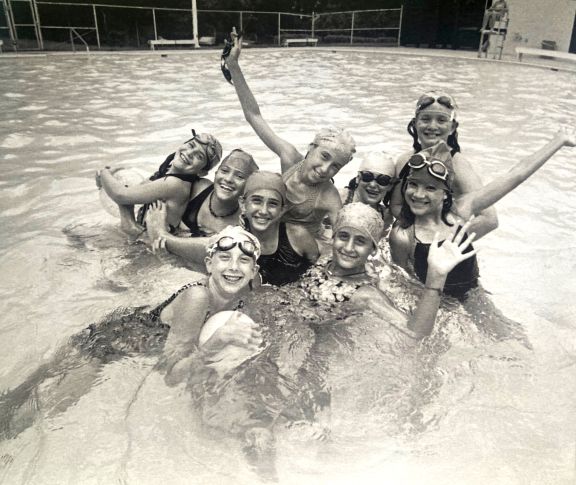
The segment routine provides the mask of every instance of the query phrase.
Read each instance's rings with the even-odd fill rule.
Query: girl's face
[[[258,270],[254,257],[248,255],[243,252],[238,244],[226,251],[216,250],[212,256],[205,259],[206,267],[210,277],[210,281],[218,293],[225,298],[232,298],[247,288],[249,284],[257,274]]]
[[[356,193],[360,202],[373,206],[375,206],[381,202],[386,194],[394,186],[390,183],[395,174],[384,174],[373,171],[365,171],[358,174],[357,179],[357,186]],[[387,185],[383,183],[387,181]]]
[[[183,144],[176,149],[174,158],[171,165],[172,170],[177,173],[186,174],[201,174],[205,175],[207,172],[205,169],[208,161],[206,155],[204,146],[203,146],[194,139]]]
[[[250,174],[246,171],[244,163],[233,159],[222,163],[216,172],[214,179],[214,192],[217,197],[223,200],[238,199],[241,195],[243,193],[247,178]]]
[[[351,227],[342,227],[337,230],[334,236],[332,248],[333,250],[333,260],[334,268],[340,271],[342,275],[356,273],[363,270],[369,255],[374,253],[375,249],[372,240],[361,231]]]
[[[271,224],[278,220],[282,214],[282,199],[276,190],[264,189],[258,189],[247,196],[241,199],[242,208],[249,222],[252,229],[259,232],[263,232],[271,226]]]
[[[416,170],[413,169],[408,177],[406,185],[404,198],[410,209],[415,216],[421,216],[433,214],[441,215],[444,200],[447,198],[446,187],[443,181],[436,178],[429,174],[426,168]]]
[[[307,181],[311,184],[316,184],[328,181],[337,174],[339,170],[345,166],[349,159],[346,155],[339,150],[325,146],[313,146],[309,151],[306,157],[303,165],[304,175]]]
[[[417,114],[415,120],[415,127],[419,142],[424,149],[434,145],[440,141],[447,142],[448,138],[455,130],[455,122],[452,118],[453,113],[448,109],[438,103],[434,103]]]

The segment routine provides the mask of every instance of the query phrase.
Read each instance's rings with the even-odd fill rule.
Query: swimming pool
[[[216,134],[227,152],[238,145],[252,153],[264,169],[278,169],[278,163],[246,125],[233,89],[221,78],[217,53],[185,55],[71,56],[0,60],[1,227],[0,254],[2,322],[0,326],[0,391],[14,388],[55,353],[68,338],[116,307],[157,303],[194,276],[187,269],[156,258],[140,246],[127,243],[113,218],[102,210],[94,187],[93,172],[107,163],[153,169],[194,128]],[[576,363],[575,291],[576,173],[573,151],[563,150],[531,180],[498,204],[500,229],[479,242],[482,280],[499,309],[510,318],[522,322],[535,350],[529,352],[516,342],[490,343],[451,335],[451,348],[435,362],[432,394],[405,396],[414,419],[402,415],[401,406],[388,406],[384,385],[400,385],[377,364],[379,357],[368,345],[359,360],[359,373],[341,368],[334,400],[332,437],[329,443],[286,441],[278,456],[280,483],[380,483],[385,476],[393,483],[539,484],[571,482],[574,478]],[[420,56],[405,57],[367,52],[246,50],[242,65],[265,115],[277,132],[304,150],[318,129],[327,124],[346,126],[357,140],[359,152],[380,148],[397,155],[412,144],[405,130],[419,93],[432,87],[449,89],[460,103],[460,145],[486,181],[506,171],[509,163],[543,145],[561,123],[576,125],[574,75],[519,66]],[[137,357],[111,362],[64,412],[48,413],[16,438],[0,442],[0,475],[5,483],[185,483],[254,483],[255,479],[226,437],[202,437],[184,389],[168,389],[153,368],[153,357]],[[342,187],[354,173],[354,162],[335,178]],[[411,380],[414,370],[407,366],[398,380]],[[81,382],[69,382],[70,389],[79,390]]]

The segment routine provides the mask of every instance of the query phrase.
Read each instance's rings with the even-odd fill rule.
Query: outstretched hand
[[[452,240],[445,240],[440,246],[439,241],[438,233],[435,234],[431,244],[428,259],[428,273],[435,276],[444,277],[459,263],[473,256],[477,253],[477,249],[464,253],[465,250],[470,246],[476,235],[475,233],[471,233],[464,240],[464,237],[474,218],[472,216],[453,237]]]
[[[237,32],[234,26],[230,35],[231,40],[229,53],[225,59],[226,64],[237,64],[241,53],[242,43],[242,34]]]

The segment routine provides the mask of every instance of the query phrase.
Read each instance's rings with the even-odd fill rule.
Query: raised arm
[[[476,191],[482,189],[483,185],[482,181],[474,169],[471,163],[459,153],[454,156],[455,161],[454,166],[456,182],[458,191],[456,195],[471,193]],[[498,219],[495,207],[488,207],[476,214],[474,219],[470,227],[470,231],[476,233],[478,239],[484,236],[494,230],[498,228]],[[468,220],[471,215],[461,215],[463,220]]]
[[[572,147],[576,146],[576,133],[572,130],[561,129],[554,138],[543,147],[534,153],[522,159],[515,165],[504,175],[497,178],[485,186],[473,192],[465,194],[455,200],[455,210],[462,218],[466,218],[478,213],[497,202],[506,195],[526,180],[540,168],[560,149],[565,146]]]
[[[232,35],[233,46],[225,62],[231,73],[234,86],[242,107],[245,118],[265,145],[280,157],[281,161],[281,170],[284,172],[293,165],[301,161],[304,157],[292,144],[277,135],[263,118],[261,114],[259,106],[246,81],[238,62],[241,50],[241,39],[234,30],[231,35]]]

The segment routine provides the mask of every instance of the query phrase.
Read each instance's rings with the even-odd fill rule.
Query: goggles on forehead
[[[369,183],[375,180],[377,184],[383,187],[387,186],[396,182],[398,180],[394,177],[390,177],[389,175],[380,174],[376,175],[372,172],[368,171],[359,171],[361,182]]]
[[[434,177],[445,182],[447,181],[449,173],[447,166],[440,160],[429,160],[423,155],[419,153],[415,154],[409,159],[408,164],[409,167],[415,169],[420,169],[426,166],[429,173]]]
[[[208,160],[207,167],[211,166],[218,161],[219,158],[215,142],[215,139],[211,139],[203,134],[197,134],[195,129],[191,129],[193,137],[189,139],[184,144],[188,144],[194,141],[199,144],[203,147]]]
[[[446,95],[441,95],[437,97],[430,95],[422,95],[418,101],[416,107],[416,113],[418,113],[430,106],[436,102],[454,112],[456,108],[453,100],[450,96]]]
[[[230,236],[223,236],[211,247],[209,251],[209,255],[211,256],[217,251],[228,251],[238,246],[241,251],[246,255],[255,259],[258,249],[255,243],[247,239],[240,241]]]

